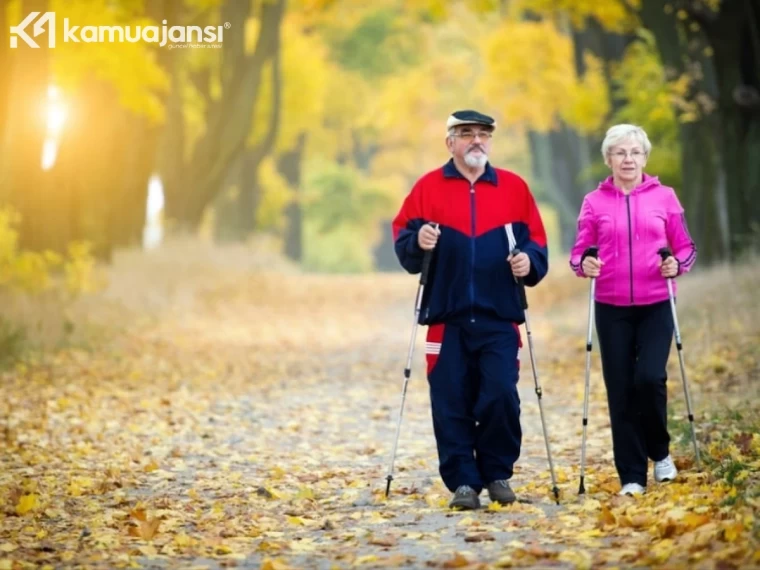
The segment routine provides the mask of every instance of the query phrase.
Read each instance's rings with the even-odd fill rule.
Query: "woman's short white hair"
[[[651,151],[652,145],[644,129],[638,126],[630,124],[618,124],[609,128],[602,143],[601,152],[606,162],[610,148],[625,141],[633,139],[641,144],[647,158]]]

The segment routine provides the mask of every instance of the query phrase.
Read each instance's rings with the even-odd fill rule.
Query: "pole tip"
[[[579,488],[578,494],[581,495],[585,494],[585,489],[584,482],[583,478],[581,478]]]
[[[555,498],[557,506],[558,505],[560,504],[559,497],[559,490],[557,486],[555,486],[553,487],[553,491]]]
[[[387,481],[385,494],[386,498],[388,498],[391,484],[392,479],[393,479],[392,475],[388,475],[386,478]]]

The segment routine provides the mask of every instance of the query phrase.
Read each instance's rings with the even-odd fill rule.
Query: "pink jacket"
[[[595,245],[599,247],[599,258],[604,262],[597,280],[595,297],[598,302],[616,305],[646,305],[668,299],[667,283],[659,271],[660,257],[657,250],[668,245],[679,264],[678,275],[688,272],[696,261],[697,249],[689,234],[683,209],[673,189],[660,184],[659,178],[645,174],[641,183],[627,195],[613,184],[612,177],[607,178],[596,189],[585,196],[578,219],[576,241],[571,251],[570,266],[577,275],[583,277],[582,257],[587,248]]]

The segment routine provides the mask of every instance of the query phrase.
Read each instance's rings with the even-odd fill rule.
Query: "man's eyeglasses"
[[[634,160],[638,160],[642,159],[646,154],[642,151],[638,150],[634,150],[629,153],[623,150],[620,150],[610,153],[610,156],[614,157],[619,160],[624,160],[628,155]]]
[[[489,131],[474,131],[464,130],[452,135],[460,138],[465,141],[473,141],[476,137],[484,140],[489,140],[493,135],[493,133]]]

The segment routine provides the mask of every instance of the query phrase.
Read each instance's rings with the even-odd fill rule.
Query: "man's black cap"
[[[456,126],[468,124],[475,124],[487,126],[495,129],[496,125],[494,118],[474,110],[460,110],[454,112],[448,117],[446,126],[447,130]]]

